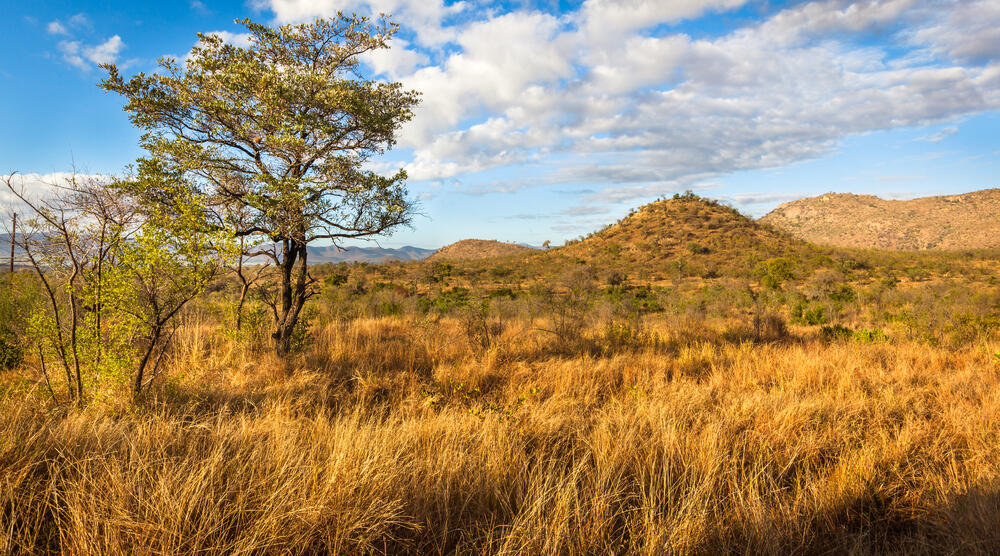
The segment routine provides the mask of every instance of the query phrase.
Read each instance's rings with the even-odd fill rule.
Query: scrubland
[[[242,331],[232,329],[233,284],[223,281],[183,315],[161,374],[141,400],[132,401],[127,383],[113,376],[93,378],[85,408],[69,407],[56,377],[52,397],[28,349],[22,365],[0,374],[0,553],[124,554],[399,553],[443,554],[996,553],[1000,548],[1000,293],[996,285],[997,258],[991,253],[892,254],[812,248],[737,259],[712,239],[677,238],[673,264],[634,259],[627,265],[608,266],[601,261],[623,255],[607,245],[622,238],[601,235],[524,259],[395,265],[344,265],[316,269],[323,282],[290,360],[272,356],[263,309],[251,305]]]

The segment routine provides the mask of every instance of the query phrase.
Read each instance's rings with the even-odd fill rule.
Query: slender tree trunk
[[[70,312],[70,339],[76,382],[76,400],[79,407],[82,407],[84,402],[81,367],[78,342],[79,312],[79,300],[77,296],[76,279],[80,273],[79,267],[74,263],[74,270],[69,280],[70,290],[69,298]]]
[[[17,231],[17,213],[14,213],[13,215],[10,239],[10,251],[9,272],[12,276],[15,271],[15,243]]]
[[[281,357],[287,356],[291,350],[291,342],[293,333],[307,296],[307,249],[305,244],[292,240],[283,240],[283,258],[280,267],[280,305],[278,309],[278,319],[276,330],[272,335],[275,342],[276,353]]]
[[[141,394],[145,370],[149,362],[160,337],[162,329],[160,324],[156,324],[150,332],[149,343],[137,368],[135,378],[133,389],[134,396],[137,397]]]
[[[236,312],[236,321],[235,326],[238,331],[242,329],[243,313],[245,302],[249,289],[249,283],[244,282],[241,287],[240,295],[238,301]]]

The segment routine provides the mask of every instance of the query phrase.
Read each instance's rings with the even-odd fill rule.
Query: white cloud
[[[946,138],[955,134],[959,131],[957,126],[950,126],[945,128],[944,128],[937,132],[929,135],[919,137],[915,139],[916,141],[939,142]]]
[[[46,29],[49,34],[58,35],[68,35],[69,33],[68,29],[61,23],[57,19],[47,24]]]
[[[583,5],[579,13],[580,25],[592,40],[600,42],[610,42],[616,40],[620,34],[651,27],[666,22],[672,22],[697,16],[709,11],[724,11],[736,8],[744,4],[745,0],[588,0]]]
[[[59,187],[66,187],[74,177],[80,183],[90,180],[102,180],[108,177],[98,174],[76,174],[69,172],[57,172],[44,174],[34,173],[7,175],[0,175],[0,228],[9,223],[11,214],[16,212],[21,223],[31,218],[30,209],[14,195],[6,185],[6,181],[10,179],[13,187],[33,202],[54,196],[57,192]]]
[[[83,13],[79,13],[72,16],[68,19],[68,22],[71,26],[79,28],[89,28],[91,24],[89,17]]]
[[[408,86],[424,92],[423,103],[402,136],[402,144],[414,148],[414,159],[407,167],[413,179],[438,179],[559,154],[560,161],[549,165],[550,181],[618,184],[592,198],[616,201],[680,190],[706,178],[745,169],[776,167],[825,154],[844,136],[901,126],[918,126],[1000,107],[1000,62],[981,66],[940,63],[919,56],[895,65],[885,48],[852,40],[850,34],[887,33],[904,21],[909,29],[936,24],[954,5],[945,3],[930,11],[910,0],[852,2],[832,1],[809,3],[779,12],[767,21],[739,29],[722,37],[694,40],[683,34],[648,35],[637,31],[612,45],[591,40],[587,17],[577,14],[585,24],[567,27],[564,20],[538,13],[518,12],[466,25],[455,39],[462,49],[435,66],[423,67],[401,80]],[[622,21],[661,21],[731,4],[694,3],[653,14],[653,7],[641,5],[647,16],[622,15]],[[912,40],[894,32],[886,35],[889,46]],[[582,10],[609,9],[604,3],[590,3]],[[630,23],[617,28],[641,29],[644,24]]]
[[[121,51],[126,45],[118,35],[114,35],[102,43],[94,45],[85,45],[78,41],[61,40],[57,46],[65,61],[83,70],[88,70],[96,65],[116,62]]]
[[[533,163],[548,183],[597,184],[587,202],[594,205],[678,191],[734,171],[782,166],[830,152],[846,136],[897,127],[939,124],[1000,106],[1000,4],[993,0],[822,0],[797,4],[719,36],[691,37],[663,25],[740,8],[746,0],[587,0],[574,12],[559,16],[522,9],[499,14],[493,4],[409,0],[259,0],[258,6],[272,10],[278,22],[297,22],[337,12],[390,13],[413,34],[365,60],[374,72],[424,93],[413,120],[401,132],[400,145],[414,149],[412,158],[405,166],[414,181],[448,179],[502,166]]]
[[[391,48],[372,51],[365,54],[364,59],[372,68],[376,75],[384,75],[392,79],[398,79],[402,76],[412,74],[418,66],[425,65],[429,62],[429,58],[424,54],[408,48],[410,44],[405,40],[396,38],[392,40]]]
[[[103,43],[83,48],[83,54],[86,59],[95,64],[114,63],[117,59],[120,52],[125,46],[120,36],[114,35]]]
[[[210,14],[211,10],[207,7],[205,3],[200,0],[191,0],[189,3],[190,8],[194,11],[200,14],[205,15]]]
[[[254,0],[254,5],[258,8],[271,9],[278,23],[290,23],[307,21],[319,17],[331,17],[340,12],[376,16],[382,13],[391,14],[397,21],[405,24],[416,32],[420,44],[431,46],[444,44],[454,38],[454,30],[445,26],[446,19],[462,12],[466,7],[466,2],[455,2],[447,6],[443,0]]]
[[[957,61],[976,62],[995,60],[1000,57],[1000,4],[994,0],[977,0],[979,1],[956,2],[945,10],[937,10],[932,24],[916,31],[912,35],[915,42],[927,45],[936,53]]]
[[[239,47],[244,48],[250,45],[251,33],[235,33],[228,31],[213,31],[205,33],[205,35],[210,35],[217,36],[222,39],[224,43],[230,44]]]

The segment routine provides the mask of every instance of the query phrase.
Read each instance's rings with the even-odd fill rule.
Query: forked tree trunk
[[[286,357],[290,352],[292,347],[291,343],[295,327],[298,322],[301,310],[307,298],[307,248],[305,243],[292,240],[284,240],[282,246],[283,256],[280,266],[279,297],[276,314],[277,318],[276,329],[272,336],[275,341],[276,354],[280,357]]]

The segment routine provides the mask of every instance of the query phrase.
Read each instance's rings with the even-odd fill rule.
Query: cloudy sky
[[[338,12],[389,13],[402,28],[391,49],[366,59],[368,71],[379,79],[398,80],[423,94],[415,119],[402,130],[398,148],[377,163],[381,168],[406,167],[422,214],[411,229],[380,243],[436,247],[467,236],[556,245],[616,219],[637,205],[686,189],[725,201],[755,217],[788,200],[831,191],[865,193],[900,198],[1000,187],[1000,1],[893,0],[796,2],[727,0],[465,0],[288,0],[129,2],[114,0],[65,2],[0,0],[7,26],[0,58],[0,175],[18,170],[28,182],[56,180],[64,172],[115,173],[141,154],[119,99],[98,90],[99,62],[118,62],[127,73],[153,70],[158,56],[186,54],[199,32],[221,32],[230,42],[242,40],[233,18],[244,17],[275,24],[296,23]]]

